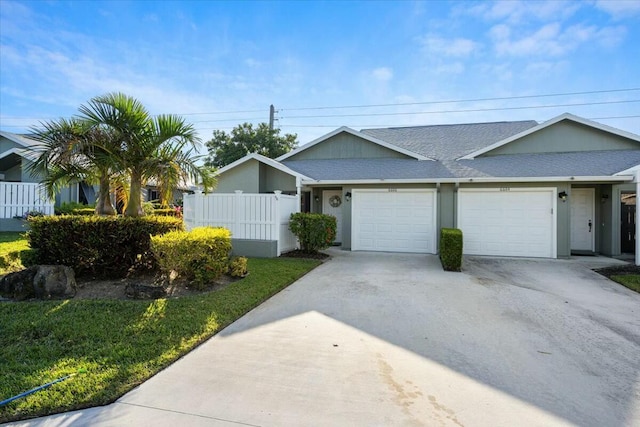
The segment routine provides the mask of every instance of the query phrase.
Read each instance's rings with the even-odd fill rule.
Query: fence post
[[[277,256],[281,256],[281,247],[282,245],[280,231],[280,213],[281,207],[280,196],[283,192],[279,190],[274,191],[275,196],[274,207],[274,214],[272,226],[272,235],[276,237],[277,245]]]

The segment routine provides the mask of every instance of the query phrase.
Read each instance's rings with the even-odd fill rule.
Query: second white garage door
[[[364,189],[352,191],[352,250],[425,253],[436,253],[436,205],[435,190],[397,189]]]
[[[556,221],[556,188],[503,188],[501,189],[459,189],[458,194],[458,226],[463,232],[463,250],[464,254],[556,258]]]

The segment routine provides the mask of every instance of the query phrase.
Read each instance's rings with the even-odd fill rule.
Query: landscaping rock
[[[126,286],[125,290],[125,294],[130,298],[137,299],[152,299],[165,298],[167,295],[166,289],[162,286],[147,285],[135,283],[131,283]]]
[[[72,298],[76,295],[77,286],[73,269],[67,266],[53,265],[36,265],[15,273],[9,273],[0,280],[0,295],[16,300],[24,300],[33,298],[42,299],[59,299]]]

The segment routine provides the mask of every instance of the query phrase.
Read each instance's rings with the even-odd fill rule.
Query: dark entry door
[[[635,253],[635,219],[636,205],[631,205],[621,204],[621,252],[626,253]]]

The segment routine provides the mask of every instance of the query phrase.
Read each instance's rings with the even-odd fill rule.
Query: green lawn
[[[636,274],[625,274],[621,275],[614,275],[610,277],[614,281],[630,289],[640,293],[640,275]]]
[[[26,238],[24,237],[24,233],[16,232],[0,232],[0,275],[4,274],[11,271],[16,271],[22,269],[22,265],[18,257],[8,255],[13,252],[17,254],[20,250],[28,249],[28,244]]]
[[[87,371],[30,396],[0,407],[0,422],[10,421],[110,403],[159,371],[232,322],[318,265],[319,261],[295,259],[249,259],[250,275],[218,291],[177,299],[164,299],[153,301],[94,300],[0,303],[0,401],[82,369]],[[216,361],[212,359],[210,369],[216,369]]]

